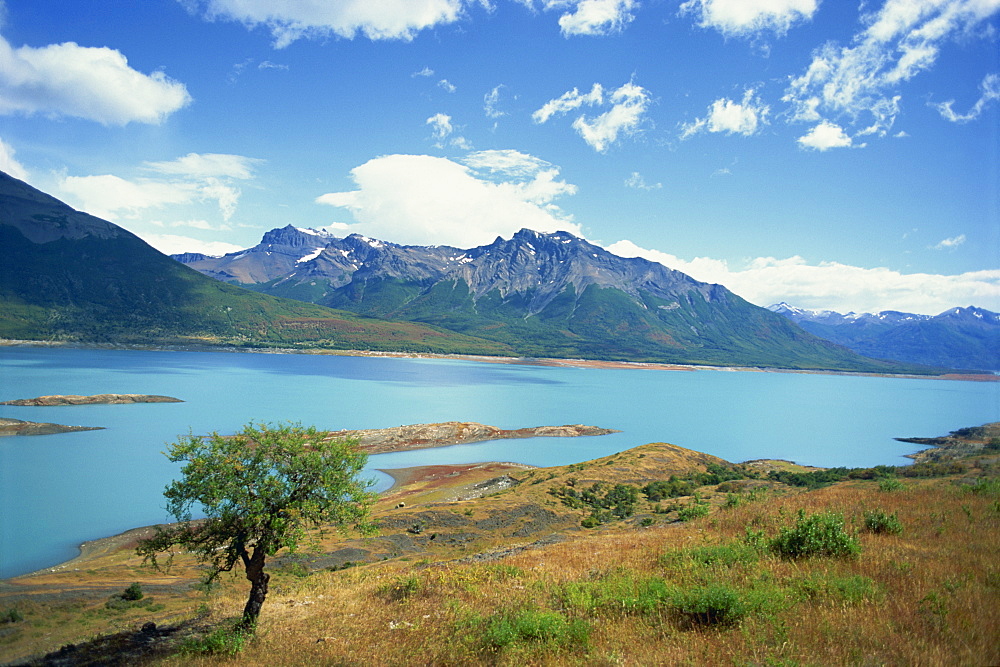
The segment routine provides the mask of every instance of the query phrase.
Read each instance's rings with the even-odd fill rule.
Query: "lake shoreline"
[[[743,372],[811,374],[906,379],[929,379],[959,381],[1000,382],[1000,375],[987,373],[971,373],[951,372],[938,375],[923,375],[811,369],[791,369],[775,367],[719,366],[657,362],[641,362],[606,360],[520,357],[433,353],[421,353],[351,350],[331,350],[315,348],[247,348],[224,345],[196,344],[158,344],[94,343],[0,339],[0,347],[32,347],[136,351],[249,353],[254,354],[289,354],[385,358],[451,360],[498,364],[595,369]]]

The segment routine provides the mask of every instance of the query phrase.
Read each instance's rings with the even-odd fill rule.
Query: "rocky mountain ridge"
[[[874,313],[853,313],[841,314],[835,311],[799,308],[783,302],[767,307],[771,311],[782,315],[817,336],[845,346],[864,356],[959,369],[1000,370],[1000,314],[975,306],[951,308],[935,316],[888,310]]]

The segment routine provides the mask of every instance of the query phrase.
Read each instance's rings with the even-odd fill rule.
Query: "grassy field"
[[[983,665],[1000,663],[1000,490],[996,434],[991,431],[957,459],[919,463],[912,478],[888,467],[845,473],[842,480],[825,486],[817,472],[764,462],[737,466],[671,445],[652,444],[582,464],[534,470],[497,465],[429,469],[383,496],[376,510],[382,535],[367,539],[326,536],[317,555],[275,560],[271,588],[255,638],[240,637],[229,631],[245,601],[246,583],[237,572],[212,591],[198,590],[196,569],[181,556],[170,577],[145,570],[127,547],[136,535],[123,537],[90,560],[54,573],[6,582],[0,593],[0,610],[13,617],[0,625],[0,659],[12,660],[117,631],[122,634],[70,650],[120,655],[134,646],[140,625],[155,620],[164,636],[127,662],[184,665],[440,664],[731,665],[930,664]],[[116,602],[131,582],[138,581],[153,600],[145,607]],[[504,476],[521,483],[481,498],[463,498]],[[368,562],[356,566],[343,560],[352,555]]]

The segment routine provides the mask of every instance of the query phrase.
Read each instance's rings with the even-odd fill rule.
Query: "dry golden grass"
[[[637,484],[717,463],[716,458],[658,442],[584,464],[523,472],[502,470],[523,480],[515,490],[476,500],[441,503],[444,488],[431,478],[381,499],[376,515],[398,521],[392,531],[404,537],[410,520],[428,511],[478,522],[528,506],[556,513],[547,530],[519,538],[511,537],[524,523],[479,531],[473,543],[448,546],[422,535],[421,552],[343,570],[311,572],[275,564],[257,635],[234,656],[186,651],[160,661],[169,665],[537,665],[641,665],[664,664],[721,665],[1000,665],[1000,495],[995,485],[986,493],[974,493],[956,479],[904,480],[905,490],[883,492],[876,481],[848,481],[810,493],[756,480],[742,503],[726,507],[726,494],[704,487],[700,493],[713,504],[710,516],[685,523],[671,521],[676,514],[653,514],[645,500],[635,518],[589,531],[578,528],[587,510],[567,508],[549,489],[572,483],[581,487],[596,480]],[[224,576],[218,589],[208,596],[189,590],[198,571],[183,557],[171,578],[143,569],[131,551],[111,550],[77,572],[65,571],[30,580],[36,593],[55,589],[68,595],[21,608],[30,619],[13,639],[0,636],[0,661],[49,650],[103,633],[136,628],[148,619],[161,623],[195,616],[225,632],[242,608],[248,588],[241,571]],[[795,522],[800,509],[807,515],[830,511],[845,517],[847,532],[857,535],[862,550],[858,558],[781,559],[766,549],[766,539]],[[727,622],[697,624],[682,613],[679,595],[711,587],[736,595],[740,614]],[[173,586],[173,593],[153,593],[166,607],[151,615],[134,609],[117,616],[102,610],[106,596],[133,581]],[[564,542],[525,549],[494,560],[471,562],[467,557],[499,546],[526,545],[553,532],[562,533]],[[900,535],[873,534],[864,530],[864,513],[873,509],[897,516],[904,528]],[[994,475],[997,462],[985,455],[967,462],[967,475]],[[555,623],[541,640],[511,626],[522,620]],[[706,554],[733,556],[731,564],[704,564]],[[322,542],[326,552],[347,543],[333,534]],[[74,594],[88,587],[96,591],[89,601]],[[477,471],[462,484],[499,471]],[[747,545],[747,532],[758,534],[756,549]],[[580,640],[579,628],[589,629],[587,641]],[[640,528],[643,517],[654,523]]]
[[[944,479],[928,482],[909,482],[908,490],[882,493],[874,482],[851,482],[813,492],[770,496],[764,501],[716,511],[703,520],[636,530],[612,530],[518,554],[494,563],[416,565],[394,562],[297,578],[277,577],[256,638],[236,657],[182,655],[166,664],[368,665],[465,664],[567,664],[824,665],[835,664],[940,665],[1000,664],[1000,500],[996,494],[974,494]],[[608,608],[587,611],[566,604],[560,593],[570,583],[652,579],[685,588],[715,583],[762,595],[763,606],[734,625],[686,629],[664,608],[648,613],[627,613]],[[772,536],[780,526],[791,524],[800,507],[808,514],[831,510],[844,515],[850,532],[857,530],[863,551],[857,559],[814,558],[789,561],[761,552],[756,563],[704,566],[682,556],[694,548],[740,542],[748,526]],[[556,646],[529,640],[515,641],[501,650],[482,648],[483,618],[523,610],[554,611],[587,622],[592,629],[587,645]],[[863,531],[863,512],[876,508],[898,515],[905,529],[901,535],[876,535]],[[229,586],[212,601],[213,613],[221,620],[242,605],[243,585]],[[862,582],[860,598],[816,588],[816,582]],[[681,556],[662,558],[680,550]]]

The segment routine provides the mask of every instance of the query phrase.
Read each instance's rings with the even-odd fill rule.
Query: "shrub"
[[[707,566],[716,565],[723,565],[729,567],[738,564],[754,564],[759,558],[757,549],[745,542],[733,542],[726,544],[696,547],[684,552],[690,560]]]
[[[863,516],[865,527],[868,531],[877,534],[900,534],[903,530],[902,524],[895,513],[889,514],[881,510],[865,511]]]
[[[904,490],[907,486],[896,477],[884,477],[879,480],[878,487],[881,492],[892,492]]]
[[[677,616],[683,626],[715,626],[735,624],[743,619],[749,612],[749,606],[738,591],[723,585],[711,585],[673,592],[671,604],[673,613]]]
[[[179,648],[181,654],[210,654],[234,656],[242,651],[247,640],[253,636],[251,632],[232,626],[221,626],[205,636],[187,638]]]
[[[982,478],[976,481],[974,484],[967,486],[967,490],[975,494],[996,495],[1000,495],[1000,477],[993,477],[991,478]]]
[[[679,520],[686,522],[709,515],[710,512],[708,503],[696,503],[698,502],[688,505],[678,510],[678,516]]]
[[[134,582],[126,588],[120,596],[123,600],[130,601],[136,601],[142,599],[144,596],[141,586],[138,582]]]
[[[391,601],[401,602],[409,599],[418,593],[423,589],[423,585],[420,579],[415,576],[411,575],[399,577],[388,583],[383,585],[379,588],[379,592]]]
[[[806,578],[792,582],[792,587],[807,599],[830,599],[853,604],[880,598],[882,594],[872,579],[857,575],[841,576],[826,573],[812,575]]]
[[[24,619],[23,615],[17,610],[13,608],[10,608],[1,614],[0,615],[0,624],[15,623],[23,621]]]
[[[860,545],[857,539],[845,531],[843,518],[840,514],[824,512],[808,516],[800,508],[795,526],[781,528],[779,535],[769,541],[769,547],[772,551],[785,558],[798,558],[818,556],[824,556],[848,558],[855,557],[860,553]]]
[[[590,625],[581,619],[570,620],[560,613],[553,611],[523,610],[524,611],[500,613],[484,619],[474,619],[472,624],[480,626],[480,645],[485,651],[495,652],[524,643],[529,643],[550,648],[562,648],[569,647],[582,648],[587,645],[591,630]]]

